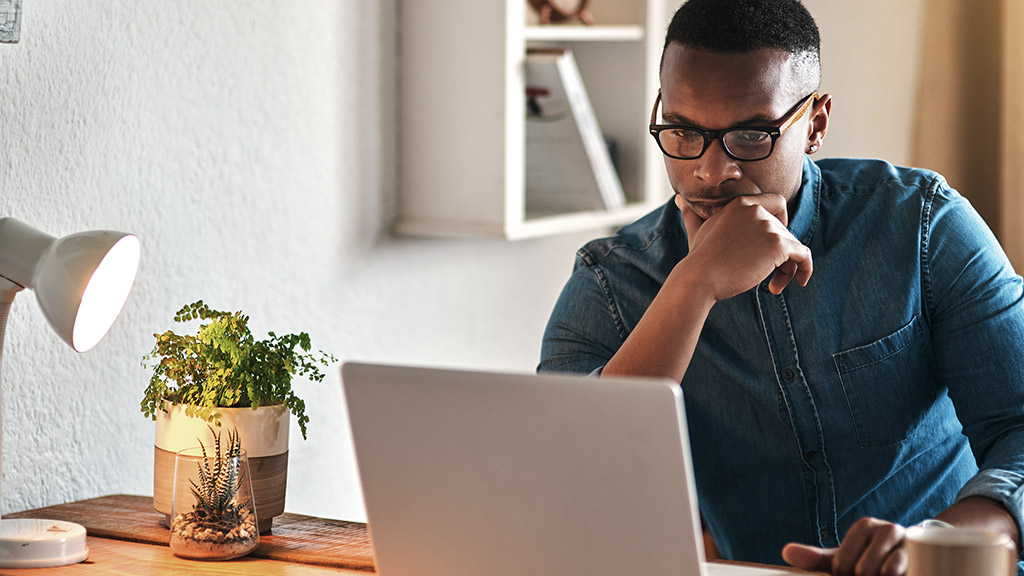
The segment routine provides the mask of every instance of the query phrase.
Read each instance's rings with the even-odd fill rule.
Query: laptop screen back
[[[678,385],[661,381],[522,374],[507,374],[348,363],[341,370],[378,572],[382,576],[453,576],[645,574],[699,574],[703,558],[683,407]]]

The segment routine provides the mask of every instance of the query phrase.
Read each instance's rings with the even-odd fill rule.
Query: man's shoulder
[[[895,165],[887,161],[875,159],[825,158],[814,162],[820,169],[824,195],[872,195],[883,189],[888,191],[899,190],[914,194],[945,187],[945,179],[936,172],[926,169]]]
[[[584,265],[597,265],[619,260],[635,263],[648,262],[654,263],[664,258],[666,254],[682,249],[684,256],[687,245],[686,236],[675,201],[670,200],[639,219],[623,227],[611,236],[592,240],[583,246],[577,254]]]

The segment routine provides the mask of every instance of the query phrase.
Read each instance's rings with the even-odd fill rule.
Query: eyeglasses
[[[800,119],[812,102],[818,98],[817,92],[810,94],[795,105],[780,121],[779,127],[769,127],[747,126],[715,131],[710,131],[691,126],[678,124],[656,124],[657,114],[661,98],[660,90],[651,113],[650,132],[665,155],[677,159],[689,160],[701,157],[713,140],[721,140],[724,150],[729,157],[742,161],[752,161],[763,160],[771,155],[776,141],[783,133]]]

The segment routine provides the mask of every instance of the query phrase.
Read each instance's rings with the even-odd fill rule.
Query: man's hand
[[[902,525],[868,517],[859,520],[851,527],[839,548],[826,549],[802,544],[787,544],[782,551],[783,559],[791,565],[806,570],[827,572],[835,576],[904,576],[907,570],[908,556],[903,544],[905,529]],[[1002,504],[989,498],[976,496],[962,499],[935,517],[959,528],[972,528],[1003,532],[1009,535],[1016,545],[1020,540],[1020,534],[1013,518]]]
[[[792,566],[805,570],[826,572],[835,576],[905,576],[908,558],[903,543],[905,528],[901,525],[873,518],[862,518],[853,525],[839,547],[826,549],[802,544],[787,544],[782,551],[783,559]]]
[[[748,290],[775,272],[768,289],[774,294],[779,294],[794,278],[802,287],[807,284],[813,269],[810,249],[798,241],[787,229],[788,219],[785,199],[780,195],[765,194],[753,196],[741,196],[733,199],[718,212],[704,221],[683,202],[677,202],[681,210],[690,250],[685,260],[703,272],[715,301],[723,300]]]
[[[785,199],[777,195],[736,197],[716,213],[704,221],[678,199],[690,248],[688,255],[677,263],[649,307],[620,348],[604,367],[602,376],[649,376],[681,381],[689,365],[708,314],[716,302],[748,290],[775,272],[769,288],[778,295],[793,278],[805,286],[811,274],[811,251],[791,235],[786,227],[788,221]]]

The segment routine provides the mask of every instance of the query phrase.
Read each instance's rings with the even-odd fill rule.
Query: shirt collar
[[[820,168],[805,154],[802,175],[802,183],[798,193],[797,205],[795,211],[791,214],[788,228],[793,235],[805,245],[809,245],[817,222],[819,209],[821,181]]]

